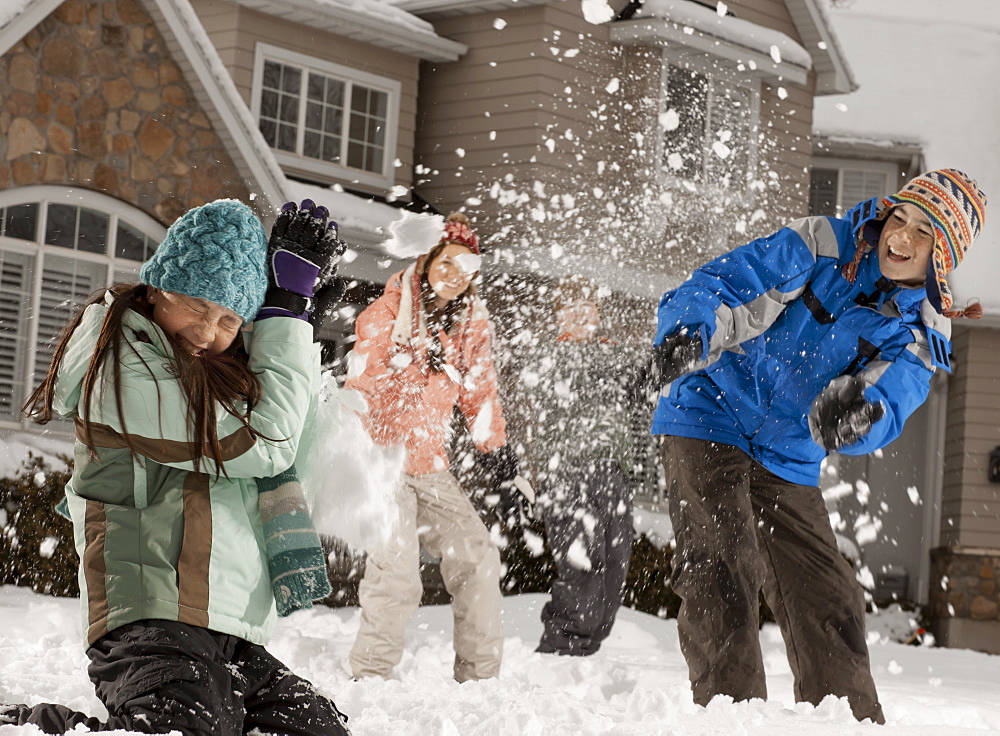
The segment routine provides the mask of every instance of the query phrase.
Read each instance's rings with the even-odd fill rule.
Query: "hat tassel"
[[[984,316],[984,311],[980,302],[976,301],[962,310],[947,310],[942,312],[943,316],[953,319],[958,318],[980,319]]]

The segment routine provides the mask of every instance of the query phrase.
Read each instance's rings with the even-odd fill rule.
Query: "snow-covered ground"
[[[771,700],[735,704],[719,698],[704,709],[691,704],[684,663],[678,648],[675,622],[624,609],[602,651],[590,658],[567,658],[533,653],[541,631],[539,616],[545,595],[524,595],[505,598],[503,616],[507,636],[504,664],[499,680],[458,684],[452,680],[451,615],[448,606],[422,607],[408,628],[408,649],[393,681],[351,681],[346,658],[359,624],[359,609],[314,608],[283,620],[269,649],[299,674],[311,679],[348,714],[354,736],[661,736],[687,734],[844,736],[849,734],[922,735],[1000,733],[1000,657],[965,651],[897,644],[912,627],[905,614],[886,611],[868,618],[874,672],[888,721],[885,727],[855,723],[845,702],[830,698],[817,707],[794,704],[790,673],[777,627],[765,626],[762,637]],[[105,714],[85,673],[86,659],[80,640],[77,600],[44,597],[22,588],[0,586],[0,702],[58,702],[95,714]],[[0,726],[0,736],[39,734],[34,727]]]

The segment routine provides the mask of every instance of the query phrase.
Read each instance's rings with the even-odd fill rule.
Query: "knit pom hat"
[[[480,254],[479,241],[478,237],[472,230],[467,216],[459,212],[454,212],[447,217],[444,226],[444,231],[438,244],[458,244],[467,247],[475,254]]]
[[[152,287],[210,301],[232,310],[248,323],[254,317],[262,305],[268,284],[267,267],[267,240],[261,223],[249,206],[235,200],[219,200],[189,210],[170,226],[163,241],[152,256],[141,268],[140,281]]]
[[[979,189],[977,183],[962,172],[954,169],[941,169],[928,172],[911,180],[897,193],[885,198],[886,212],[894,206],[905,203],[914,205],[925,213],[936,230],[935,244],[929,264],[926,285],[929,300],[940,313],[948,317],[981,317],[982,308],[977,303],[963,310],[954,310],[952,295],[945,276],[957,267],[985,224],[986,195]]]

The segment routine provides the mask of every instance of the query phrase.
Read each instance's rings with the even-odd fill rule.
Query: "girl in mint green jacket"
[[[90,729],[234,736],[256,729],[268,734],[310,735],[348,733],[334,704],[264,650],[277,618],[330,593],[323,556],[293,471],[306,417],[317,396],[319,363],[313,328],[315,306],[335,290],[334,270],[344,247],[324,209],[304,201],[300,209],[286,204],[268,244],[259,221],[246,204],[222,199],[190,211],[173,224],[153,257],[142,267],[139,284],[119,284],[97,297],[67,326],[47,377],[25,407],[40,423],[50,420],[53,411],[75,419],[76,433],[73,475],[66,489],[66,508],[74,526],[90,676],[111,717],[103,723],[59,705],[13,706],[0,711],[0,722],[32,723],[47,733],[62,733],[82,723]]]

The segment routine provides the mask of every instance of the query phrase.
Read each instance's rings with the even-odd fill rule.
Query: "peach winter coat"
[[[428,368],[426,354],[428,339],[426,323],[419,301],[420,283],[415,264],[390,278],[382,295],[358,316],[355,327],[357,341],[348,359],[348,376],[344,387],[359,390],[368,402],[368,412],[363,418],[374,442],[384,445],[404,445],[407,453],[404,472],[418,476],[449,469],[447,446],[454,407],[458,407],[465,417],[477,449],[488,454],[506,444],[506,426],[498,396],[496,374],[492,358],[488,314],[480,299],[474,296],[473,305],[460,316],[450,334],[441,334],[441,341],[448,365],[445,371],[435,372]]]

